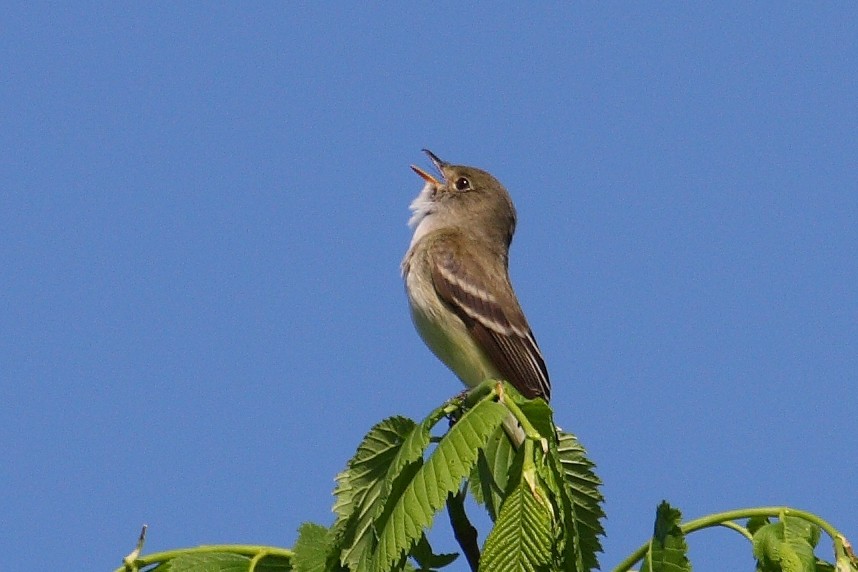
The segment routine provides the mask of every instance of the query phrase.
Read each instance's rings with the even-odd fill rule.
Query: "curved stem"
[[[732,520],[757,516],[793,516],[801,518],[817,525],[833,539],[841,533],[829,523],[813,513],[785,506],[773,506],[742,509],[713,514],[690,521],[681,526],[684,533],[689,533],[701,529],[720,524],[726,520]]]
[[[477,538],[477,531],[470,522],[465,511],[464,502],[466,494],[464,490],[460,490],[456,493],[451,493],[447,499],[447,510],[455,538],[464,553],[472,572],[476,572],[479,568],[480,554]]]
[[[294,558],[294,552],[290,550],[276,547],[257,545],[205,545],[197,547],[179,549],[150,554],[136,560],[132,563],[138,568],[143,567],[175,558],[182,555],[191,554],[199,554],[225,552],[233,554],[237,554],[245,556],[254,557],[261,553],[268,555],[280,556],[286,558]],[[114,572],[124,572],[129,569],[124,565]]]
[[[502,390],[503,389],[496,391],[501,398],[500,400],[511,412],[521,426],[528,438],[533,441],[541,441],[542,437],[539,433],[533,426],[518,406],[513,399],[506,399]],[[498,384],[502,384],[507,382],[495,382]]]
[[[788,516],[798,517],[817,525],[829,535],[834,540],[842,536],[837,529],[821,518],[809,512],[784,506],[771,506],[731,510],[705,516],[679,525],[684,535],[702,529],[714,526],[724,526],[738,530],[739,525],[730,526],[725,523],[730,521],[758,516],[771,516],[775,517]],[[634,564],[642,559],[651,545],[647,542],[641,546],[614,568],[614,572],[622,572],[630,569]]]
[[[644,557],[649,547],[649,542],[647,542],[632,553],[615,567],[612,572],[624,572],[631,569],[634,565]]]
[[[467,390],[462,403],[466,408],[472,408],[480,401],[488,396],[494,397],[496,393],[496,382],[492,380],[486,380],[469,390]]]
[[[753,542],[753,536],[746,527],[740,525],[733,521],[727,521],[719,524],[721,526],[733,530],[737,532],[746,538],[749,542]]]
[[[249,572],[255,572],[256,568],[260,561],[271,554],[268,550],[264,551],[259,551],[251,560],[249,567]]]

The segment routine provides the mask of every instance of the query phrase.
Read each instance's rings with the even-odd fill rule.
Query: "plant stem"
[[[842,534],[830,524],[812,513],[784,506],[771,506],[741,509],[711,514],[685,523],[680,526],[684,535],[702,529],[714,526],[725,526],[738,530],[739,525],[731,526],[725,523],[735,520],[759,516],[775,517],[788,516],[798,517],[817,525],[833,539],[837,539]],[[613,572],[623,572],[629,569],[644,557],[649,547],[649,541],[641,546],[614,568]]]
[[[269,555],[281,556],[285,558],[294,558],[294,552],[290,550],[271,546],[251,545],[205,545],[197,547],[180,549],[150,554],[136,560],[134,562],[138,569],[153,564],[169,560],[185,554],[226,553],[237,554],[252,557],[256,556],[262,553]],[[124,565],[114,572],[124,572],[129,569]]]
[[[470,522],[465,511],[464,506],[465,494],[464,490],[460,490],[455,494],[451,493],[447,499],[447,509],[454,535],[461,548],[468,562],[472,572],[477,572],[480,561],[480,553],[477,541],[477,531]]]
[[[753,536],[746,527],[740,525],[733,521],[726,521],[719,524],[721,526],[735,531],[745,537],[748,541],[753,542]]]
[[[501,401],[511,412],[521,426],[528,438],[533,441],[541,441],[541,436],[537,430],[533,426],[518,406],[513,399],[506,399],[500,390],[497,394],[501,395]],[[507,383],[505,382],[497,382],[500,383]]]

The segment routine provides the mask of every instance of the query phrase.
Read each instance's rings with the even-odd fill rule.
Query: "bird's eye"
[[[461,191],[466,190],[470,188],[470,183],[468,179],[464,177],[459,177],[455,182],[455,188]]]

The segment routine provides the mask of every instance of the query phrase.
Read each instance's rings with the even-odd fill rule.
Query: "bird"
[[[488,379],[506,380],[526,398],[550,400],[551,386],[545,361],[510,281],[508,269],[509,249],[516,227],[516,211],[509,194],[502,184],[488,172],[477,168],[445,162],[429,150],[423,149],[439,174],[435,176],[412,164],[411,169],[424,180],[424,185],[409,207],[412,213],[409,223],[414,232],[401,265],[412,320],[425,345],[470,389]]]

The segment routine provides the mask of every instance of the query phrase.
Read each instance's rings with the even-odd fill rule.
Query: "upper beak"
[[[429,150],[425,148],[421,150],[430,158],[437,169],[443,174],[443,168],[448,165],[445,161],[441,160],[439,157]]]
[[[433,163],[436,168],[443,177],[443,168],[448,165],[428,149],[421,150],[427,155]],[[425,171],[411,164],[411,168],[422,178],[428,182],[437,185],[441,184],[435,177]]]

